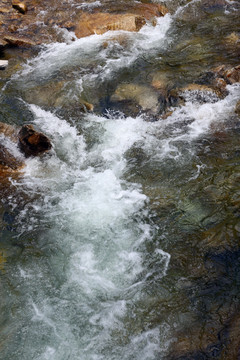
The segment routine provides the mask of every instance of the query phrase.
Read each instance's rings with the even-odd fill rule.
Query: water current
[[[240,93],[240,84],[227,85],[227,97],[221,98],[212,93],[198,95],[191,93],[185,95],[185,102],[180,106],[171,108],[171,114],[166,118],[154,114],[124,112],[124,106],[118,108],[110,99],[118,83],[148,84],[153,73],[160,70],[179,87],[192,82],[201,73],[224,61],[234,66],[239,60],[234,49],[223,51],[222,39],[237,28],[238,3],[234,2],[214,12],[209,8],[201,13],[200,0],[180,4],[171,0],[168,5],[172,13],[158,19],[156,26],[147,23],[138,33],[114,32],[72,40],[74,34],[66,32],[66,41],[43,46],[38,55],[30,59],[17,71],[2,82],[0,120],[12,124],[32,123],[49,137],[54,147],[50,153],[41,158],[28,158],[21,178],[11,180],[11,190],[2,194],[1,221],[1,249],[0,360],[154,360],[180,358],[182,348],[192,356],[180,359],[238,359],[224,353],[228,345],[223,328],[231,334],[230,319],[238,319],[240,302],[239,283],[239,170],[239,119],[234,112]],[[95,105],[93,113],[82,113],[76,105],[79,96]],[[62,106],[54,107],[51,101],[60,83],[63,88],[58,95]],[[22,156],[16,146],[2,137],[1,141],[17,156]],[[124,46],[115,40],[116,34],[124,37]],[[186,20],[186,14],[196,14],[195,20]],[[97,1],[89,6],[101,6],[101,2]],[[222,28],[221,34],[217,36],[220,23]]]

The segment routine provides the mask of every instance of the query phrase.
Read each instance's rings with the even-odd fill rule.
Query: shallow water
[[[239,317],[239,152],[239,119],[234,112],[240,93],[240,84],[228,85],[228,94],[223,100],[211,94],[201,99],[191,94],[186,96],[184,105],[172,109],[172,114],[166,119],[144,114],[124,114],[124,108],[118,109],[110,99],[118,84],[128,82],[149,85],[155,72],[162,71],[178,86],[183,86],[195,80],[204,71],[224,62],[234,65],[239,61],[237,49],[227,48],[222,41],[226,35],[237,29],[238,11],[236,1],[218,10],[194,8],[202,2],[178,3],[173,1],[169,3],[171,14],[159,19],[156,27],[146,24],[139,33],[118,32],[124,39],[124,47],[113,38],[117,33],[95,35],[72,42],[67,35],[66,42],[47,45],[19,71],[2,80],[0,120],[12,124],[32,123],[52,140],[53,150],[41,159],[28,159],[22,178],[11,180],[11,189],[2,193],[0,260],[1,284],[1,324],[0,359],[76,360],[183,359],[208,358],[233,359],[238,348],[234,326]],[[94,113],[85,114],[79,111],[78,101],[79,97],[94,104]],[[196,15],[197,22],[185,17],[188,8]],[[62,106],[57,106],[54,99],[55,93]],[[11,142],[7,148],[18,151]],[[218,37],[219,22],[222,30]]]

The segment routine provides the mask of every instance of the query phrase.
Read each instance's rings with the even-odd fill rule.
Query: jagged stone
[[[240,82],[240,65],[234,66],[236,67],[231,67],[227,65],[220,65],[212,70],[216,75],[217,76],[222,78],[229,84],[233,84],[237,82]]]
[[[51,149],[52,147],[50,140],[42,133],[38,132],[34,129],[32,125],[24,125],[19,132],[18,136],[19,138],[19,147],[26,157],[35,156],[37,156]]]

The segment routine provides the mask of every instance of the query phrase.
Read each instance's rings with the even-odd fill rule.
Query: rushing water
[[[238,62],[233,48],[223,54],[221,39],[236,27],[229,29],[231,21],[237,18],[237,4],[233,2],[214,16],[211,9],[202,13],[198,7],[199,24],[183,20],[187,10],[196,14],[195,8],[200,2],[194,1],[189,4],[169,2],[173,14],[159,19],[156,28],[148,24],[138,33],[117,32],[124,37],[124,46],[115,41],[116,32],[71,41],[73,34],[66,34],[66,42],[47,45],[19,71],[5,81],[1,94],[1,121],[19,124],[31,121],[52,140],[53,150],[42,158],[29,158],[21,179],[12,179],[11,191],[3,196],[1,235],[1,324],[0,359],[23,360],[131,360],[155,360],[169,357],[169,350],[181,354],[181,340],[186,351],[197,358],[199,350],[206,358],[233,359],[230,355],[223,355],[228,343],[221,332],[233,317],[238,319],[239,300],[239,188],[239,120],[233,112],[240,95],[240,84],[228,85],[228,94],[223,100],[212,94],[203,95],[186,94],[184,104],[172,109],[172,114],[165,119],[142,115],[126,116],[111,104],[111,96],[118,83],[133,82],[144,84],[151,79],[151,74],[160,69],[179,86],[192,82],[200,73],[225,60],[234,65]],[[76,103],[80,96],[95,105],[95,113],[83,114]],[[55,107],[52,100],[60,83],[61,89],[58,95],[61,106]],[[214,38],[219,21],[222,25],[222,38]],[[17,155],[21,156],[14,144],[8,143],[7,147]],[[90,6],[100,6],[99,0]]]

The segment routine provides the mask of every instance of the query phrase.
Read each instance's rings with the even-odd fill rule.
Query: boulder
[[[51,81],[46,84],[42,85],[43,84],[31,88],[31,91],[27,91],[23,96],[24,100],[28,102],[39,106],[45,108],[54,107],[61,108],[63,107],[68,109],[74,107],[79,109],[79,111],[85,112],[89,111],[93,111],[94,105],[88,102],[81,98],[81,94],[77,91],[73,94],[71,91],[71,96],[68,96],[69,83],[62,81]]]
[[[18,134],[19,142],[18,142],[20,150],[23,152],[26,157],[42,155],[41,154],[51,149],[52,147],[50,140],[42,133],[36,131],[32,125],[24,125],[21,129]]]
[[[80,20],[76,26],[75,33],[78,38],[88,36],[94,34],[102,34],[108,31],[113,30],[139,31],[143,25],[145,25],[146,21],[143,16],[132,14],[120,14],[98,13],[85,13],[81,16]]]
[[[93,13],[89,13],[83,12],[80,16],[75,27],[75,35],[79,38],[94,34],[102,34],[108,31],[112,30],[120,30],[131,31],[136,32],[140,30],[142,26],[146,24],[146,21],[151,21],[154,25],[156,17],[164,16],[168,11],[166,7],[162,5],[158,4],[150,4],[136,3],[134,4],[129,4],[126,9],[124,14],[117,7],[115,10],[114,5],[112,11],[115,11],[115,13],[100,12]]]
[[[115,92],[111,97],[111,101],[114,102],[130,101],[136,103],[137,107],[138,105],[142,111],[149,111],[155,115],[159,110],[159,96],[158,92],[148,86],[135,84],[120,84],[115,91]]]

